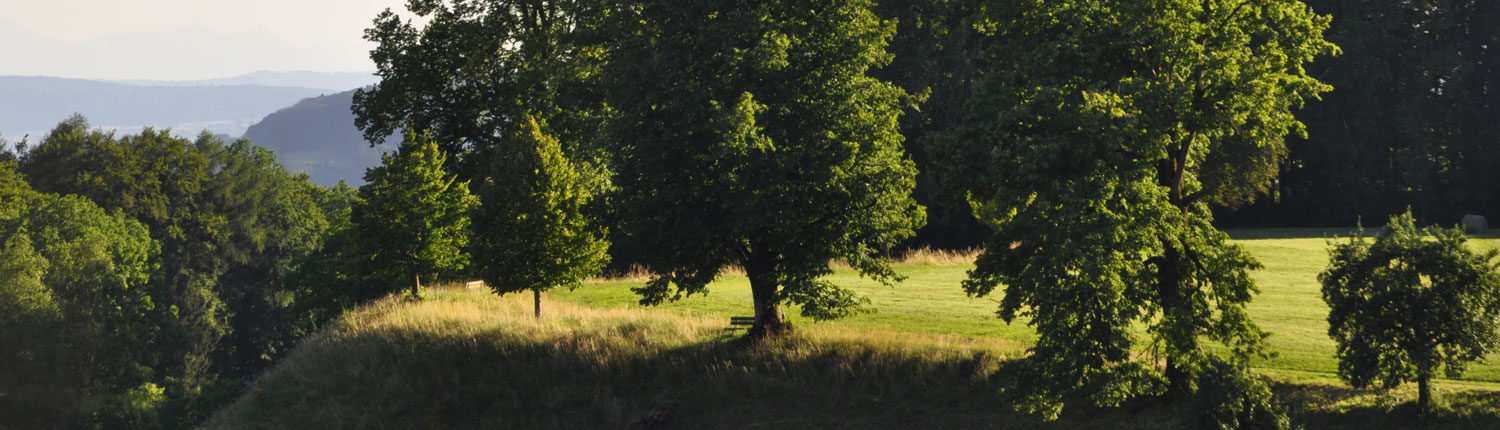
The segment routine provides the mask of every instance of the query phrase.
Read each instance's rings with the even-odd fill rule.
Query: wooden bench
[[[730,327],[723,329],[728,332],[732,332],[741,329],[748,329],[749,327],[754,325],[755,317],[751,316],[732,316],[730,319]]]

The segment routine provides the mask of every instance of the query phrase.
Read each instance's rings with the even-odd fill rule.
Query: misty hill
[[[382,150],[394,149],[396,141],[392,139],[391,144],[372,148],[354,124],[354,116],[351,110],[353,90],[305,99],[289,107],[275,111],[247,130],[243,136],[254,143],[275,151],[283,165],[290,171],[307,172],[314,183],[326,186],[336,184],[341,178],[356,186],[364,183],[363,175],[366,168],[379,164]]]
[[[10,140],[19,140],[23,135],[30,134],[33,140],[38,139],[60,121],[75,113],[84,114],[94,126],[128,133],[137,131],[144,126],[171,128],[179,134],[191,136],[205,129],[215,133],[239,135],[249,126],[269,113],[292,104],[301,99],[328,93],[325,89],[244,85],[202,86],[145,86],[90,80],[44,77],[0,76],[0,135]]]
[[[233,77],[216,79],[175,81],[138,80],[117,81],[117,82],[135,85],[172,86],[178,87],[196,86],[259,85],[277,87],[317,88],[326,90],[330,93],[359,88],[378,83],[378,77],[368,72],[321,72],[299,71],[286,72],[258,71],[251,73]]]

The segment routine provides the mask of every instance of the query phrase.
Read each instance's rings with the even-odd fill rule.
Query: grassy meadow
[[[1249,229],[1230,231],[1231,236],[1261,261],[1265,268],[1251,273],[1262,291],[1249,306],[1255,321],[1272,335],[1270,342],[1277,357],[1255,361],[1256,368],[1266,374],[1321,378],[1336,378],[1335,344],[1327,335],[1327,307],[1322,300],[1317,274],[1327,267],[1328,238],[1352,236],[1348,229]],[[787,312],[800,327],[830,326],[869,332],[873,336],[942,336],[955,342],[1005,346],[1010,354],[1020,354],[1034,338],[1032,330],[1021,321],[1008,325],[995,317],[998,297],[968,298],[959,285],[972,265],[972,258],[950,255],[920,255],[898,265],[898,271],[909,278],[892,289],[862,278],[852,271],[842,270],[833,275],[835,282],[855,289],[870,299],[874,312],[828,322],[814,322],[797,316],[794,308]],[[660,306],[660,310],[718,318],[726,323],[730,315],[750,315],[751,298],[747,279],[732,274],[710,286],[708,296],[696,296]],[[639,278],[596,280],[576,290],[550,293],[556,299],[591,306],[637,308],[637,298],[629,288],[642,284]],[[1500,384],[1500,354],[1485,363],[1476,364],[1467,371],[1460,381]],[[1500,247],[1500,238],[1485,236],[1473,239],[1470,244],[1480,250]],[[1367,237],[1377,231],[1367,230]]]
[[[485,290],[431,289],[423,301],[409,301],[394,295],[349,313],[330,328],[307,339],[233,405],[211,419],[205,428],[625,428],[655,410],[667,410],[672,428],[1194,428],[1185,404],[1144,403],[1117,409],[1070,408],[1059,421],[1043,422],[1011,411],[1000,392],[1009,383],[1007,368],[1033,338],[1025,324],[1007,325],[993,317],[996,302],[966,297],[958,286],[970,264],[969,256],[927,253],[897,266],[910,279],[894,288],[882,287],[841,269],[835,278],[869,296],[878,311],[828,323],[797,318],[798,332],[760,347],[746,348],[723,330],[730,315],[747,315],[750,300],[745,278],[731,275],[712,286],[709,296],[689,298],[653,309],[639,307],[629,289],[642,279],[596,280],[577,290],[544,294],[542,320],[532,319],[529,293],[498,297]],[[1438,381],[1434,386],[1444,409],[1435,417],[1417,418],[1409,402],[1416,396],[1412,384],[1388,392],[1350,389],[1338,381],[1316,275],[1326,263],[1326,232],[1295,230],[1230,232],[1267,266],[1254,274],[1263,291],[1250,308],[1280,355],[1255,364],[1291,408],[1293,420],[1310,428],[1382,429],[1411,428],[1500,428],[1500,364],[1476,364],[1463,379]],[[1500,239],[1476,239],[1476,248],[1500,247]]]

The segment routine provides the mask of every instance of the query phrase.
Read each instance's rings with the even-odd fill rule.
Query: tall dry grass
[[[953,250],[933,249],[929,247],[923,247],[903,251],[892,259],[897,264],[916,264],[946,266],[972,264],[982,250],[978,248],[973,248]],[[646,267],[639,265],[633,265],[621,271],[604,273],[596,278],[601,281],[616,281],[620,280],[643,281],[651,278],[652,274]],[[737,265],[731,265],[721,269],[720,276],[745,276],[744,269]],[[848,264],[842,261],[836,260],[830,262],[830,267],[837,269],[848,269]]]
[[[543,299],[544,318],[531,318],[530,296],[497,297],[487,292],[435,288],[420,302],[391,297],[354,310],[328,330],[310,338],[232,406],[219,413],[205,427],[214,428],[622,428],[658,406],[671,409],[675,428],[882,428],[932,425],[965,427],[1020,418],[994,407],[998,399],[991,379],[1005,358],[997,352],[1013,347],[940,336],[917,339],[894,333],[859,333],[839,328],[814,328],[752,348],[725,331],[722,319],[620,308],[594,309]],[[939,407],[960,409],[939,413]]]

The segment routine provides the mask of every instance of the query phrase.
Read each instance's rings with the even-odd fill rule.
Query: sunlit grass
[[[874,312],[827,322],[816,322],[797,317],[795,308],[787,310],[797,325],[805,327],[838,327],[858,332],[885,333],[900,336],[945,336],[1014,345],[1018,354],[1036,338],[1024,320],[1009,325],[996,318],[998,295],[981,298],[968,297],[959,285],[972,267],[974,251],[934,258],[920,253],[896,265],[899,272],[909,278],[895,287],[886,287],[846,269],[837,270],[831,280],[855,290],[870,299]],[[1327,336],[1327,311],[1316,275],[1327,267],[1327,240],[1336,236],[1349,237],[1353,229],[1324,228],[1320,229],[1259,229],[1230,231],[1237,241],[1262,262],[1266,268],[1251,273],[1261,291],[1249,307],[1256,323],[1273,334],[1269,341],[1277,357],[1254,361],[1256,368],[1305,372],[1334,378],[1337,366],[1334,342]],[[708,296],[696,296],[658,306],[663,311],[709,318],[726,326],[729,315],[751,315],[749,283],[741,273],[729,273],[710,286]],[[642,271],[629,278],[595,280],[576,290],[549,293],[558,300],[607,308],[642,309],[630,288],[642,285],[646,278]],[[1468,381],[1500,382],[1500,355],[1493,355],[1487,363],[1477,363],[1460,379]],[[1476,249],[1500,248],[1500,240],[1491,235],[1472,240]],[[1369,229],[1365,235],[1375,235],[1378,230]]]

